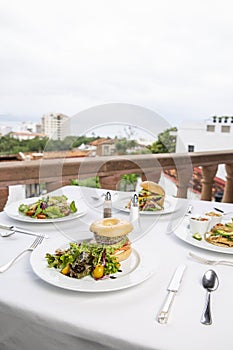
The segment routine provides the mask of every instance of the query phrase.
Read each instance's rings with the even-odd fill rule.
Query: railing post
[[[205,200],[210,201],[212,200],[213,186],[214,178],[216,175],[218,169],[218,165],[212,165],[210,166],[202,166],[202,173],[203,179],[201,180],[202,184],[201,200]]]
[[[226,174],[226,182],[222,202],[229,203],[233,203],[233,163],[229,164],[225,164]]]
[[[107,176],[101,176],[99,177],[100,187],[106,189],[112,190],[116,190],[118,189],[118,185],[120,182],[122,175],[123,174],[115,174],[117,175]]]
[[[193,171],[191,167],[189,166],[186,167],[188,168],[179,168],[179,173],[177,170],[177,178],[178,182],[177,187],[177,197],[180,198],[187,198],[187,194],[189,183],[192,177]]]
[[[3,210],[7,202],[9,194],[9,187],[0,187],[0,211],[4,211]]]
[[[152,172],[150,172],[142,173],[142,181],[152,181],[158,183],[161,177],[161,169],[157,169],[159,170],[156,170]]]

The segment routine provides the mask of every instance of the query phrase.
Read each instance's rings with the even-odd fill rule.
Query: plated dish
[[[69,246],[69,242],[56,239],[44,242],[43,244],[33,251],[30,258],[30,262],[33,270],[36,275],[46,282],[57,287],[70,290],[84,292],[103,292],[114,291],[132,287],[143,282],[153,274],[150,264],[146,262],[146,260],[141,253],[134,249],[132,249],[132,253],[129,258],[121,263],[121,271],[113,275],[117,278],[112,279],[96,280],[89,276],[87,276],[81,279],[71,278],[61,273],[56,269],[47,267],[49,266],[45,257],[47,252],[53,251],[60,247],[60,249],[65,249]]]
[[[200,236],[197,236],[196,240],[194,236],[193,238],[193,233],[190,232],[189,224],[188,220],[184,219],[180,225],[174,230],[174,234],[180,239],[185,242],[193,246],[195,246],[199,248],[211,251],[213,251],[228,254],[233,254],[233,247],[224,247],[213,244],[207,241],[203,237],[199,241],[198,237]]]
[[[75,212],[71,212],[67,215],[66,216],[58,217],[52,218],[54,217],[43,219],[38,219],[31,216],[26,215],[22,212],[19,211],[19,208],[23,206],[27,207],[34,203],[37,203],[37,201],[40,201],[42,197],[35,197],[31,198],[27,198],[19,201],[14,202],[10,204],[4,208],[4,212],[11,218],[20,221],[24,222],[37,223],[50,223],[73,220],[86,214],[86,211],[81,209],[79,205],[77,207],[77,211]],[[72,203],[73,202],[68,199],[68,203]]]
[[[172,198],[166,197],[164,203],[164,209],[163,209],[156,211],[140,211],[138,212],[142,215],[162,215],[171,213],[174,211],[174,207],[173,203],[174,203]],[[118,210],[130,213],[130,209],[127,206],[131,198],[128,195],[127,197],[121,198],[120,198],[116,201],[113,203],[113,207]]]

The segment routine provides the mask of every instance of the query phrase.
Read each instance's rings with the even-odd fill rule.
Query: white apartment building
[[[233,117],[213,117],[201,122],[195,122],[183,123],[179,128],[177,132],[176,153],[191,152],[207,151],[228,150],[233,149]]]
[[[25,140],[31,140],[35,138],[35,137],[39,137],[41,139],[45,137],[47,135],[39,133],[34,133],[27,131],[29,132],[24,131],[26,132],[10,132],[10,135],[11,137],[20,141]]]
[[[70,118],[67,116],[63,114],[59,113],[49,113],[42,116],[42,132],[48,136],[50,138],[54,140],[61,140],[70,135]]]
[[[36,123],[34,122],[29,121],[25,122],[21,122],[19,125],[19,130],[17,131],[23,132],[40,133],[42,133],[42,128],[41,124]]]
[[[8,126],[0,125],[0,136],[2,136],[6,135],[12,131],[12,127]]]

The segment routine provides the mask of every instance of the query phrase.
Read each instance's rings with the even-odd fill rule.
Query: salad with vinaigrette
[[[36,219],[54,219],[63,217],[73,213],[78,212],[74,200],[70,203],[66,202],[68,198],[64,195],[60,196],[54,196],[42,198],[33,203],[28,205],[26,204],[20,204],[18,209],[20,213],[26,216],[29,216]]]
[[[83,241],[85,242],[79,243],[71,242],[69,248],[65,250],[57,249],[54,254],[47,253],[45,257],[47,261],[50,268],[56,268],[63,274],[70,277],[80,279],[84,277],[89,275],[97,280],[102,279],[109,277],[115,278],[109,275],[119,272],[120,264],[117,259],[113,254],[116,249],[112,246],[107,246],[89,242]]]

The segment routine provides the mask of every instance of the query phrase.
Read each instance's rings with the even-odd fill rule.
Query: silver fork
[[[18,258],[26,252],[28,251],[32,251],[40,244],[41,244],[44,238],[44,236],[37,236],[36,238],[29,248],[25,249],[22,251],[15,257],[7,263],[1,266],[0,267],[0,273],[4,272],[9,269]]]
[[[210,265],[220,265],[233,266],[233,261],[223,260],[213,260],[204,258],[194,254],[190,252],[189,251],[189,256],[191,257],[198,262]]]

